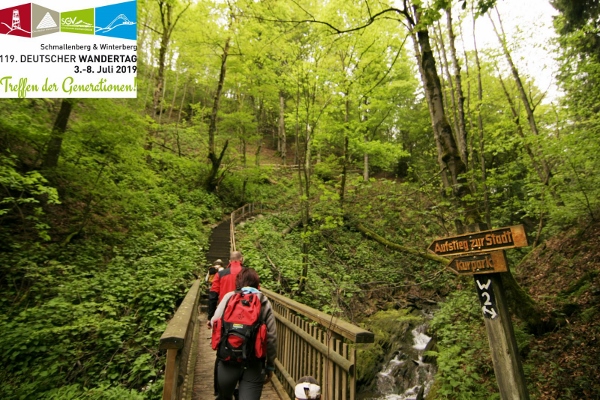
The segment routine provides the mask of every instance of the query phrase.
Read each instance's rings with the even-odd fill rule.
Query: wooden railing
[[[295,383],[301,376],[311,375],[320,382],[322,389],[322,400],[354,400],[356,396],[356,343],[373,343],[374,334],[361,328],[263,288],[260,290],[268,296],[273,308],[277,322],[278,357],[275,363],[277,368],[276,373],[285,390],[292,399]]]
[[[263,211],[263,203],[249,203],[237,209],[231,213],[230,218],[230,247],[231,251],[236,251],[235,230],[235,224],[240,221],[256,213],[259,213]]]
[[[322,389],[322,400],[354,400],[356,396],[356,344],[374,342],[374,334],[354,325],[285,297],[272,291],[262,288],[261,290],[269,299],[273,307],[277,323],[278,358],[275,362],[276,368],[273,384],[281,397],[294,398],[295,383],[301,376],[311,375],[320,382]],[[231,214],[230,236],[233,250],[235,252],[235,224],[250,215],[263,210],[263,204],[247,204]]]
[[[165,380],[163,390],[163,400],[171,400],[187,398],[191,395],[191,386],[188,381],[189,373],[194,368],[191,364],[192,357],[190,357],[193,347],[196,329],[197,320],[196,315],[198,306],[200,291],[200,280],[196,280],[193,284],[174,316],[169,322],[165,331],[160,338],[159,348],[167,351],[165,373]]]

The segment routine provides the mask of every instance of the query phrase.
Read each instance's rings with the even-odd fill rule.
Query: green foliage
[[[430,326],[436,337],[439,351],[430,354],[437,356],[438,369],[436,398],[455,399],[494,398],[492,393],[497,393],[487,341],[483,326],[480,306],[472,288],[452,293],[442,305],[435,315]]]
[[[42,206],[46,204],[59,204],[58,193],[54,187],[49,186],[48,181],[37,171],[32,171],[25,173],[20,173],[16,168],[17,157],[13,155],[7,156],[0,154],[0,186],[2,190],[0,197],[0,221],[10,221],[18,218],[24,227],[30,224],[42,240],[50,240],[48,232],[49,227],[43,218],[44,210]],[[0,229],[0,238],[7,242],[9,235],[7,230]]]
[[[169,319],[187,291],[199,267],[205,264],[202,250],[207,248],[208,225],[220,219],[223,213],[219,199],[198,187],[199,175],[202,168],[197,161],[161,151],[143,151],[145,121],[123,100],[82,100],[78,104],[64,141],[59,165],[50,177],[35,169],[36,140],[44,141],[43,124],[30,124],[40,129],[19,132],[17,126],[8,125],[27,107],[44,107],[45,102],[15,103],[14,110],[0,109],[0,122],[9,127],[2,138],[12,152],[0,155],[0,182],[4,188],[3,211],[2,238],[12,235],[10,244],[0,254],[0,273],[4,278],[0,285],[0,331],[5,332],[0,339],[0,362],[5,366],[0,374],[0,397],[8,399],[40,398],[57,399],[127,399],[158,398],[162,390],[164,355],[158,351],[158,341]],[[41,243],[22,232],[32,221],[41,224],[46,242]]]
[[[101,243],[89,242],[85,245],[70,245],[65,251],[55,248],[29,250],[27,257],[11,254],[2,257],[2,265],[13,265],[12,269],[4,271],[14,284],[8,287],[4,294],[10,301],[5,309],[8,318],[0,321],[2,331],[8,333],[0,338],[0,346],[3,350],[2,362],[7,366],[0,393],[16,393],[16,398],[44,392],[69,383],[79,383],[85,387],[118,386],[140,390],[158,379],[160,370],[164,368],[164,358],[157,352],[158,340],[177,304],[186,293],[192,273],[204,260],[199,258],[198,248],[205,245],[202,235],[189,224],[178,226],[176,213],[171,220],[161,222],[149,220],[139,226],[147,232],[139,231],[132,235],[120,246],[111,248]],[[30,307],[22,311],[18,305],[28,303]]]

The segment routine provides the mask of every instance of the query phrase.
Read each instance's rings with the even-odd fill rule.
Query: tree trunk
[[[340,206],[343,210],[344,202],[345,192],[347,176],[347,167],[349,159],[349,141],[348,134],[349,110],[350,104],[349,97],[349,93],[346,93],[345,103],[344,126],[344,142],[343,149],[342,172],[340,190]]]
[[[170,122],[176,99],[178,86],[178,82],[179,76],[180,75],[179,71],[176,71],[176,79],[175,83],[173,96],[172,101],[169,112],[169,116],[168,117]]]
[[[448,172],[445,164],[442,158],[443,151],[438,133],[433,123],[434,119],[434,116],[432,112],[432,108],[428,107],[430,114],[431,121],[434,127],[433,132],[438,156],[437,158],[438,164],[440,168],[441,174],[440,172],[442,183],[444,188],[451,188],[450,182],[448,178]],[[419,68],[420,73],[422,82],[425,82],[425,73],[423,69],[422,57],[419,46],[418,40],[414,34],[410,34],[413,41],[415,53],[417,60],[417,64]],[[426,90],[425,93],[429,106],[429,102],[428,98],[429,94]]]
[[[243,166],[246,167],[247,165],[247,144],[245,139],[243,137],[241,140],[242,154],[242,158]]]
[[[165,95],[166,90],[167,80],[166,75],[164,78],[163,84],[163,88],[159,106],[158,119],[158,125],[161,126],[162,124],[162,117],[164,110],[163,111]]]
[[[217,116],[219,108],[220,98],[223,87],[226,74],[226,63],[228,56],[230,42],[230,38],[227,38],[223,49],[223,53],[221,57],[221,62],[219,78],[216,91],[214,96],[212,109],[209,122],[208,135],[208,142],[209,156],[215,153],[215,144],[216,126]]]
[[[278,148],[280,152],[283,166],[286,164],[287,146],[286,134],[285,127],[285,100],[283,91],[279,91],[279,113],[278,136]]]
[[[464,164],[468,166],[468,156],[466,143],[467,141],[467,134],[466,130],[464,106],[465,98],[462,87],[462,83],[460,67],[457,56],[455,45],[455,37],[452,24],[451,6],[446,9],[449,40],[450,53],[454,70],[454,82],[456,86],[456,95],[457,123],[456,123],[458,130],[456,133],[457,141],[459,149],[459,153]]]
[[[363,181],[368,182],[370,177],[369,164],[369,155],[366,151],[363,156]],[[366,127],[364,136],[363,136],[365,144],[369,142],[369,131]],[[362,123],[366,123],[368,120],[368,113],[363,113],[360,118]],[[364,103],[367,107],[369,103],[368,97],[365,97],[363,104]]]
[[[209,156],[211,163],[212,168],[207,179],[207,183],[206,187],[209,192],[213,192],[216,191],[219,181],[218,171],[222,161],[224,155],[228,146],[229,141],[227,139],[218,157],[212,153]]]
[[[156,75],[155,86],[153,94],[152,118],[156,120],[157,114],[162,114],[162,103],[161,99],[164,94],[164,86],[165,64],[166,56],[171,35],[180,17],[192,3],[188,3],[173,21],[173,3],[166,0],[158,0],[157,2],[159,9],[162,30],[160,33],[160,39],[158,63],[158,71]],[[149,133],[144,148],[151,151],[153,143],[152,133]]]
[[[454,86],[453,78],[450,72],[444,39],[441,25],[438,20],[437,24],[438,38],[436,42],[434,39],[434,44],[438,53],[441,57],[441,75],[440,77],[442,88],[445,88],[443,76],[446,76],[448,89],[442,92],[447,95],[443,97],[445,101],[444,102],[445,108],[452,111],[452,121],[454,129],[455,138],[458,143],[458,134],[459,130],[458,126],[458,122],[456,94]],[[448,97],[450,98],[451,104],[448,103]],[[439,48],[437,47],[436,43],[439,42]]]
[[[171,4],[165,3],[164,8],[161,6],[161,13],[163,13],[162,20],[163,24],[160,41],[158,63],[158,69],[156,77],[153,98],[153,119],[157,116],[160,111],[161,98],[163,91],[164,80],[165,62],[171,30],[172,6]]]
[[[477,71],[477,97],[478,101],[476,110],[477,114],[479,141],[479,153],[480,165],[482,176],[482,189],[484,193],[484,212],[487,226],[492,228],[489,204],[489,197],[486,179],[487,181],[484,152],[485,148],[484,143],[484,135],[483,122],[481,112],[481,107],[483,100],[483,92],[481,76],[481,68],[476,42],[476,35],[473,35],[474,52],[475,56]],[[476,19],[474,17],[473,22],[473,32],[475,32],[475,23]]]
[[[179,133],[178,128],[181,120],[181,116],[183,108],[184,101],[186,96],[188,80],[186,78],[186,80],[184,84],[183,93],[178,113],[178,117],[177,119],[175,132],[178,151],[178,155],[180,158],[182,154],[181,149]]]
[[[502,49],[509,65],[522,102],[526,112],[530,128],[533,134],[537,136],[539,133],[534,114],[534,108],[526,93],[518,71],[513,61],[507,46],[503,27],[499,12],[496,10],[500,27],[502,33],[499,32],[490,14],[489,18],[492,23],[493,28],[501,44]],[[543,157],[540,157],[540,161],[544,172],[544,179],[542,180],[545,185],[549,185],[549,181],[552,176],[552,172],[550,167]]]
[[[525,139],[525,135],[523,131],[523,128],[520,122],[519,115],[513,100],[509,93],[504,81],[500,75],[499,79],[511,111],[517,132],[521,138]],[[541,182],[545,182],[545,176],[544,172],[537,161],[537,159],[530,145],[524,140],[523,146],[531,161],[533,166]]]
[[[226,63],[228,55],[230,40],[228,37],[225,42],[221,59],[221,65],[219,78],[214,98],[213,105],[210,117],[208,133],[209,142],[208,144],[209,152],[208,157],[211,162],[211,170],[206,181],[206,189],[211,192],[215,190],[217,185],[218,170],[228,145],[228,141],[226,141],[219,157],[216,156],[215,147],[216,124],[219,107],[220,97],[223,87],[226,74]]]
[[[260,154],[262,147],[263,140],[262,137],[258,139],[258,141],[257,146],[255,154],[255,166],[258,167],[260,166]]]
[[[264,114],[265,110],[264,105],[262,97],[259,102],[259,106],[257,112],[257,124],[256,129],[258,137],[259,137],[255,154],[255,166],[258,167],[260,166],[260,154],[262,147],[263,141],[263,137],[261,129],[261,125],[264,120]]]
[[[61,102],[61,106],[54,123],[50,138],[42,164],[42,167],[48,169],[54,168],[57,166],[61,151],[64,135],[66,131],[67,125],[73,106],[73,100],[64,98]]]
[[[452,189],[453,193],[457,199],[461,200],[471,191],[461,175],[466,172],[466,167],[461,158],[449,123],[444,110],[442,90],[441,83],[436,68],[432,50],[430,45],[429,34],[426,29],[417,30],[417,36],[421,57],[422,77],[427,101],[432,119],[432,123],[434,134],[440,145],[439,149],[441,152],[440,157],[444,165],[448,170],[450,174]],[[474,215],[469,215],[470,219],[477,220]]]
[[[369,174],[369,157],[368,153],[365,152],[363,158],[363,162],[364,166],[363,171],[363,180],[364,182],[368,182],[370,177]],[[368,139],[366,135],[365,134],[364,139],[365,143],[367,143]]]

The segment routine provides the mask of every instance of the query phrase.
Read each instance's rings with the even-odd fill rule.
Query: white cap
[[[321,389],[319,385],[307,382],[303,382],[297,384],[295,388],[295,398],[302,400],[310,400],[319,399],[321,394]]]

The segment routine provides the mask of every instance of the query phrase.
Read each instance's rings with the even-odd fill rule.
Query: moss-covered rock
[[[377,313],[363,321],[363,325],[375,334],[375,342],[371,344],[363,345],[357,348],[357,379],[359,386],[366,389],[371,387],[375,379],[377,374],[381,369],[383,364],[393,357],[395,349],[396,343],[412,343],[412,335],[411,331],[414,326],[423,322],[423,317],[414,315],[405,310],[385,310]]]

